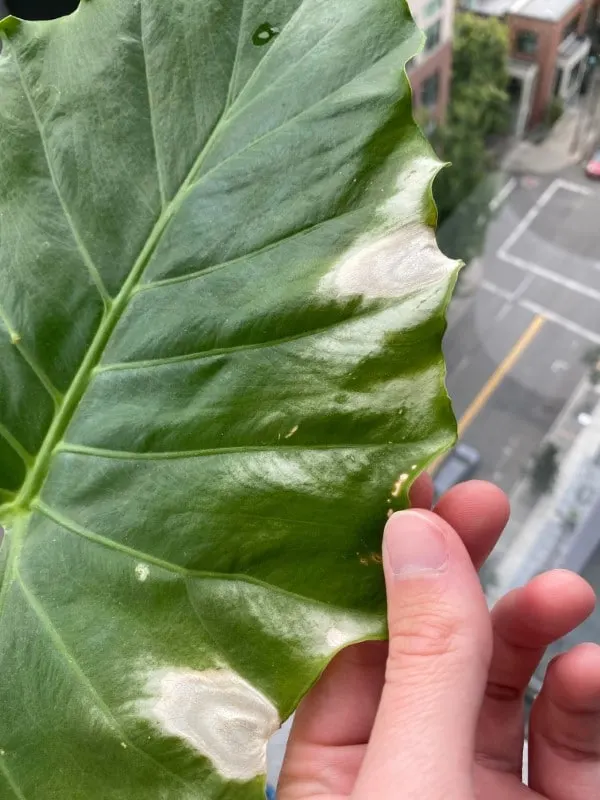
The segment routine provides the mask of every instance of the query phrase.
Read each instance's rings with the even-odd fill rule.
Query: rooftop
[[[461,0],[461,8],[480,14],[490,16],[502,16],[510,14],[548,21],[557,21],[563,18],[567,12],[577,4],[578,0]]]

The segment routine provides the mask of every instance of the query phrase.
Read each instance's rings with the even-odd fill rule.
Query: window
[[[439,88],[440,80],[439,71],[437,71],[427,78],[422,84],[420,98],[421,105],[428,108],[436,105],[439,97]]]
[[[573,34],[576,34],[579,28],[581,16],[580,13],[574,17],[572,21],[565,26],[562,33],[562,41],[568,37]]]
[[[568,83],[569,89],[571,89],[578,83],[581,69],[585,70],[585,60],[574,66],[571,71],[569,76]]]
[[[425,29],[426,41],[424,49],[425,52],[432,50],[439,44],[441,37],[441,19]]]
[[[527,55],[535,55],[538,47],[538,36],[534,31],[524,30],[517,33],[516,47],[517,53]]]
[[[443,0],[430,0],[426,5],[424,10],[427,17],[433,16],[434,14],[442,8],[443,4]]]

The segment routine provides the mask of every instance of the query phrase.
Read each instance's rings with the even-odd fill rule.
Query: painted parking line
[[[512,177],[507,182],[492,199],[489,203],[489,209],[495,212],[510,195],[518,185],[516,178]]]
[[[546,189],[504,242],[497,254],[506,253],[513,247],[516,242],[532,223],[538,215],[543,207],[550,201],[558,189],[561,188],[561,181],[556,178]]]
[[[600,335],[554,312],[549,310],[538,304],[532,301],[527,300],[523,300],[518,303],[521,307],[533,313],[541,315],[547,320],[554,323],[572,333],[577,335],[595,345],[600,345]]]
[[[510,307],[518,306],[534,314],[542,316],[547,320],[572,333],[577,335],[595,345],[600,345],[600,335],[559,314],[548,309],[542,305],[524,298],[517,298],[515,303],[515,296],[488,280],[484,280],[481,284],[482,288],[492,294],[506,301],[507,305],[512,304]]]
[[[600,291],[596,290],[577,281],[566,277],[565,276],[509,253],[499,250],[497,255],[501,260],[535,276],[543,278],[547,280],[595,301],[600,302]]]
[[[499,259],[535,276],[543,278],[596,301],[600,301],[600,292],[577,281],[567,278],[561,274],[515,255],[509,252],[518,240],[530,226],[543,209],[560,189],[590,197],[595,193],[590,188],[562,179],[555,179],[545,190],[497,251],[497,255]],[[595,269],[599,268],[597,262],[590,261],[588,265]]]
[[[538,314],[532,321],[491,376],[467,409],[460,420],[458,426],[458,434],[460,439],[490,399],[506,375],[511,371],[525,351],[529,347],[541,330],[545,322],[545,318]]]
[[[594,191],[589,187],[585,186],[569,181],[562,179],[558,179],[554,182],[559,184],[559,188],[562,188],[572,192],[581,194],[586,196],[590,196],[594,194]]]
[[[513,303],[514,298],[512,293],[498,286],[492,282],[487,280],[483,280],[481,284],[482,288],[491,293],[503,299],[508,303]]]

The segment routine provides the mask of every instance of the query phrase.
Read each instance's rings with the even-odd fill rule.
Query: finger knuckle
[[[390,627],[389,661],[392,664],[412,658],[426,659],[431,658],[448,657],[460,652],[463,638],[461,632],[463,625],[462,620],[455,615],[452,610],[438,607],[434,610],[424,608],[403,616],[394,622]]]

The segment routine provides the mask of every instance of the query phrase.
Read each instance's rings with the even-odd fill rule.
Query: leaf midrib
[[[157,220],[118,295],[107,304],[103,319],[77,372],[49,429],[35,462],[11,508],[17,512],[29,510],[31,502],[39,492],[47,473],[50,459],[56,446],[61,439],[86,389],[95,367],[99,363],[113,331],[125,310],[162,235],[183,202],[222,127],[229,119],[229,113],[236,105],[226,106],[178,190]],[[226,158],[203,175],[203,179],[213,171],[274,132],[270,130],[238,152]],[[288,120],[281,126],[289,124],[308,111],[326,101],[330,95],[326,95],[314,104]],[[390,57],[388,52],[383,58]]]
[[[50,427],[33,465],[13,505],[15,511],[29,511],[31,503],[40,490],[48,471],[50,460],[86,390],[93,373],[94,368],[100,361],[111,335],[125,310],[138,283],[163,233],[183,201],[219,131],[228,110],[226,107],[178,190],[159,217],[133,265],[128,277],[116,297],[106,304],[106,309],[102,321]]]
[[[229,91],[221,114],[187,174],[169,203],[161,206],[161,212],[117,296],[113,300],[107,293],[100,276],[76,230],[70,212],[59,191],[44,137],[40,119],[27,86],[16,54],[5,31],[0,29],[0,39],[11,50],[21,83],[36,124],[52,182],[57,193],[58,198],[79,250],[103,301],[104,307],[103,318],[86,354],[57,410],[39,451],[15,500],[9,504],[11,510],[17,513],[28,512],[46,477],[50,460],[87,388],[94,368],[99,362],[113,331],[127,306],[155,248],[166,228],[183,201],[232,106]],[[239,40],[229,85],[230,90],[239,54]],[[158,151],[155,146],[157,175],[161,183]],[[240,26],[242,26],[245,3],[242,3]],[[144,42],[142,41],[143,59],[146,65]],[[161,185],[161,196],[164,204],[164,189]]]

